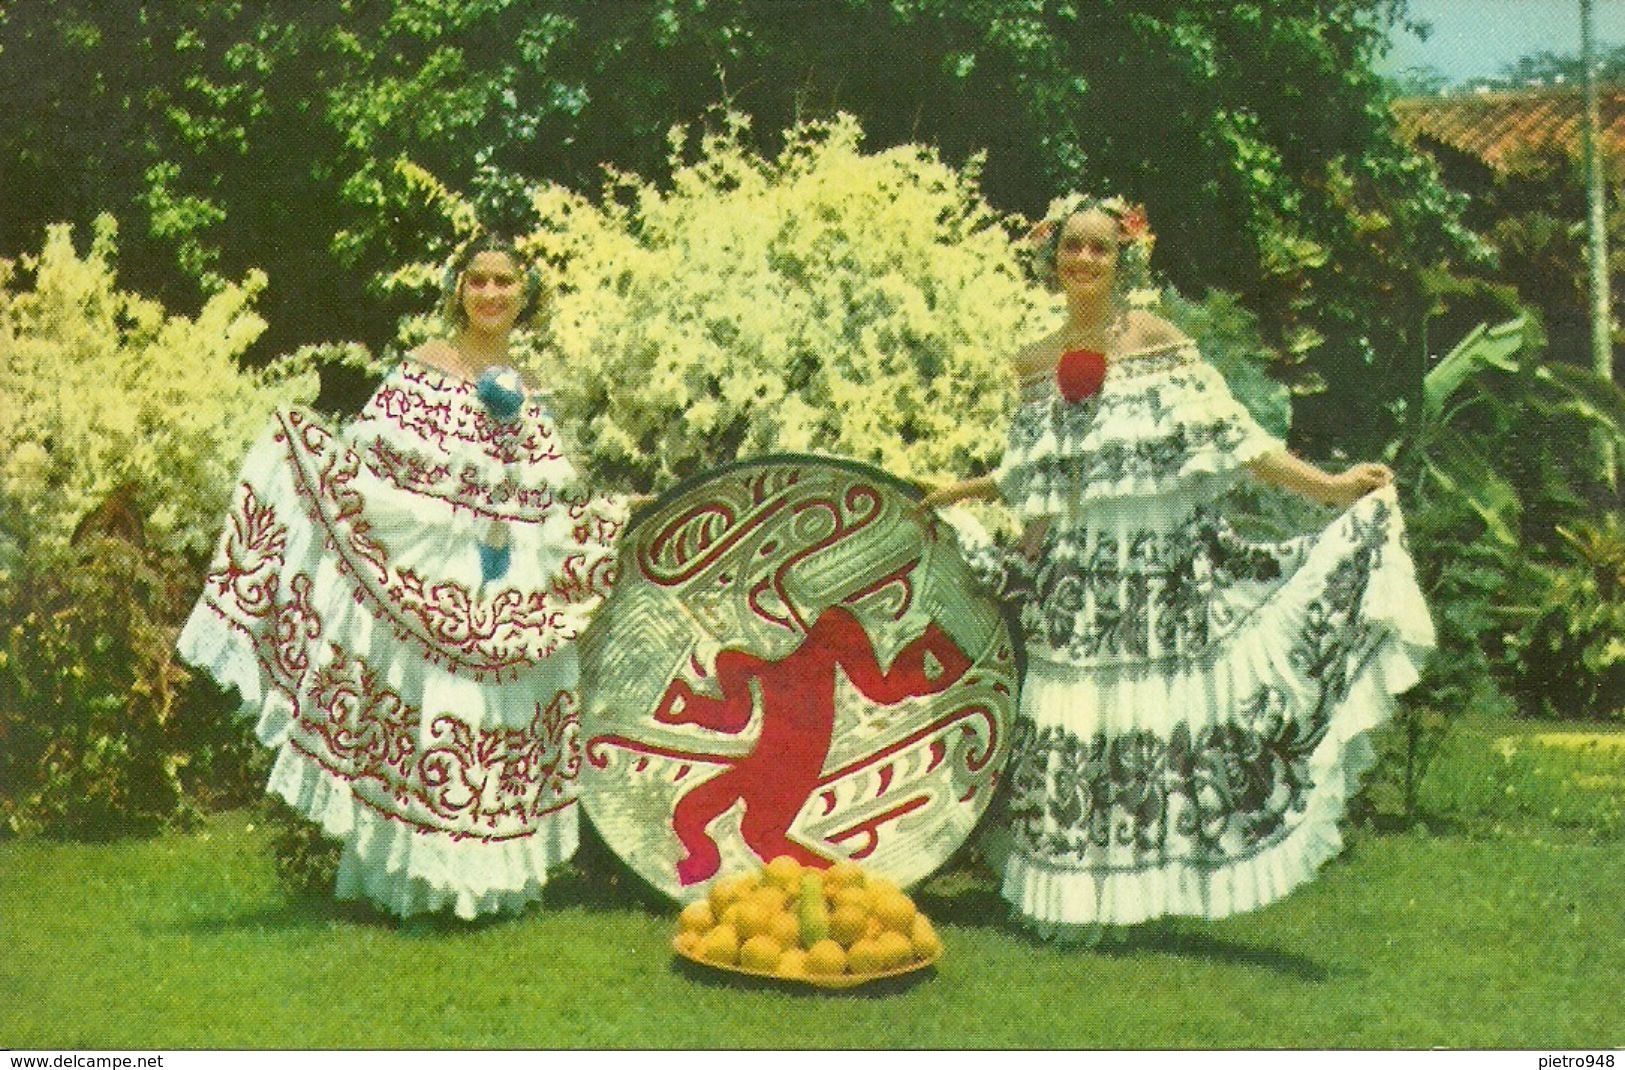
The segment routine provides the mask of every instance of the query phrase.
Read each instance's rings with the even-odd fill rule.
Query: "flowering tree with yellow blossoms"
[[[259,272],[222,288],[192,317],[172,314],[157,302],[119,288],[114,267],[116,232],[110,215],[98,218],[87,254],[79,255],[68,225],[52,227],[39,254],[0,263],[0,741],[0,829],[101,837],[154,828],[181,805],[186,767],[224,791],[243,761],[225,717],[182,714],[194,695],[173,653],[175,629],[203,580],[202,561],[214,541],[244,453],[278,406],[309,401],[316,395],[315,350],[262,371],[243,371],[238,360],[266,327],[253,306],[266,281]],[[98,537],[109,515],[120,538]]]
[[[160,303],[118,288],[115,269],[116,229],[110,215],[98,217],[87,255],[78,255],[68,225],[52,226],[40,254],[0,263],[0,533],[18,549],[49,559],[65,548],[76,525],[118,488],[129,487],[154,548],[197,556],[212,546],[241,458],[277,406],[313,400],[319,385],[310,358],[276,362],[269,371],[243,370],[238,359],[266,327],[252,305],[267,281],[258,271],[214,294],[194,318],[168,313]],[[32,288],[18,286],[31,276]]]
[[[792,127],[778,156],[769,159],[748,146],[747,120],[728,114],[715,131],[696,137],[681,128],[672,131],[673,179],[664,185],[613,171],[598,202],[554,185],[535,193],[536,225],[519,243],[536,256],[553,292],[547,336],[524,360],[537,381],[548,385],[588,474],[603,484],[656,490],[710,466],[775,451],[813,451],[863,459],[909,479],[949,479],[992,466],[1003,449],[1001,430],[1014,387],[1008,357],[1058,306],[1025,278],[1009,231],[1025,223],[999,215],[980,197],[976,162],[956,170],[918,144],[865,154],[858,123],[849,117]],[[472,213],[424,173],[413,176],[457,230],[473,226]],[[396,274],[403,284],[424,284],[435,275],[422,264]]]
[[[731,116],[721,131],[701,137],[695,158],[674,161],[671,185],[663,190],[633,175],[614,175],[601,207],[552,187],[537,196],[540,223],[528,241],[555,270],[554,344],[534,370],[555,388],[565,422],[577,427],[583,456],[604,477],[657,488],[709,466],[771,451],[818,451],[863,459],[907,478],[949,479],[994,464],[1004,445],[999,435],[1013,388],[1008,356],[1020,340],[1030,336],[1051,303],[1025,279],[1002,218],[979,197],[975,164],[957,171],[917,144],[866,155],[855,119],[793,127],[776,159],[766,159],[745,145],[745,120]],[[673,136],[674,155],[684,146],[681,130]]]

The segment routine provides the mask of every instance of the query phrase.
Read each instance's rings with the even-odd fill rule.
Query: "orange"
[[[764,873],[767,882],[789,892],[799,891],[801,884],[801,864],[793,858],[781,855],[774,858],[767,864]]]
[[[763,904],[770,913],[776,913],[786,908],[790,900],[790,894],[777,884],[765,884],[750,893],[747,898],[750,902]]]
[[[911,943],[915,956],[920,959],[929,959],[941,954],[943,947],[942,942],[926,915],[916,914],[911,929]]]
[[[757,935],[748,938],[739,952],[739,964],[746,968],[772,972],[777,966],[784,950],[771,936]]]
[[[676,938],[676,946],[685,953],[693,955],[698,955],[702,941],[701,933],[690,930],[684,930],[679,932]]]
[[[738,962],[739,944],[737,933],[732,926],[725,923],[713,929],[701,939],[701,955],[707,961],[723,965],[734,965]]]
[[[891,894],[902,894],[896,884],[884,878],[872,877],[865,882],[864,890],[868,897],[871,909],[877,900]]]
[[[816,976],[829,976],[841,974],[847,966],[847,955],[839,945],[832,940],[827,939],[817,943],[807,951],[806,968],[808,974]]]
[[[887,931],[875,940],[882,964],[880,968],[884,970],[894,969],[907,965],[913,957],[913,950],[908,938],[895,931]]]
[[[832,904],[836,909],[848,905],[854,906],[862,912],[867,913],[869,909],[869,902],[867,894],[861,889],[852,887],[845,887],[837,890],[833,895]]]
[[[703,933],[714,925],[716,920],[710,905],[707,901],[702,900],[686,906],[680,916],[680,930],[687,932]]]
[[[853,974],[867,974],[874,973],[884,968],[882,950],[877,940],[865,938],[854,943],[847,955]]]
[[[917,912],[915,906],[906,896],[899,892],[882,895],[871,903],[872,912],[885,928],[901,934],[910,933],[913,920]]]
[[[800,948],[800,927],[798,919],[792,914],[786,911],[781,911],[772,917],[768,933],[783,946],[787,948]]]
[[[803,977],[807,975],[807,963],[808,953],[797,946],[784,951],[776,967],[776,974],[787,977]]]
[[[849,861],[840,861],[831,866],[825,873],[825,881],[828,886],[837,888],[858,887],[864,883],[864,877],[862,871],[856,864]]]
[[[830,936],[844,947],[849,948],[864,935],[868,920],[867,914],[858,906],[849,903],[838,906],[830,916]]]
[[[775,913],[768,905],[757,900],[753,897],[729,908],[729,913],[738,912],[734,920],[741,937],[747,940],[753,937],[768,933]]]
[[[739,878],[722,878],[713,884],[708,897],[715,915],[720,916],[728,906],[742,898],[747,889],[740,884]]]

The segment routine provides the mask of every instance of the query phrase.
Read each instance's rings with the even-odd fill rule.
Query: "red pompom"
[[[1094,394],[1100,389],[1106,374],[1106,360],[1103,354],[1094,350],[1074,349],[1063,354],[1056,366],[1056,379],[1061,394],[1068,403],[1075,403]]]

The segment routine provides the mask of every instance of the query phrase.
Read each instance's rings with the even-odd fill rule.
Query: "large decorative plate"
[[[783,454],[728,466],[674,488],[636,518],[622,540],[618,584],[582,637],[583,805],[605,841],[638,875],[676,899],[697,899],[719,878],[752,870],[781,854],[816,867],[847,858],[903,886],[927,876],[963,842],[986,806],[1007,752],[1016,678],[1010,637],[995,603],[977,586],[950,531],[916,505],[917,490],[871,467],[838,459]]]

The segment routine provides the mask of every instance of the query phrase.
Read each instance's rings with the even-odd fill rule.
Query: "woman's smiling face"
[[[1110,290],[1115,279],[1119,248],[1118,226],[1115,220],[1104,211],[1096,209],[1071,215],[1065,222],[1058,241],[1055,266],[1057,282],[1062,291],[1073,297],[1095,297]]]
[[[462,306],[471,328],[482,333],[505,333],[513,328],[518,318],[522,302],[523,280],[518,266],[508,254],[500,251],[485,251],[476,255],[464,270],[460,282]]]

